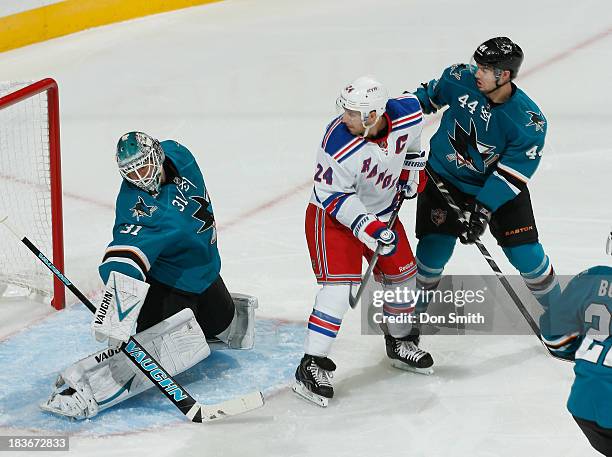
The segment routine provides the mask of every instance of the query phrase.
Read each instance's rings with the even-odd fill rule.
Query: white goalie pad
[[[255,311],[258,307],[258,301],[256,297],[244,294],[236,293],[231,293],[235,308],[235,312],[234,317],[229,327],[223,332],[216,336],[222,341],[228,345],[231,349],[250,349],[254,346],[255,323]]]
[[[78,419],[92,418],[99,412],[153,387],[153,383],[141,373],[139,369],[117,348],[109,348],[84,358],[62,372],[55,383],[55,390],[47,401],[40,405],[41,409],[57,414]],[[173,376],[190,368],[208,356],[211,352],[204,335],[191,310],[185,309],[135,336],[136,341],[141,345]]]
[[[149,288],[149,284],[118,272],[112,271],[109,277],[100,303],[94,316],[91,326],[97,341],[109,340],[109,345],[119,346],[118,342],[127,342],[134,331],[135,325]]]

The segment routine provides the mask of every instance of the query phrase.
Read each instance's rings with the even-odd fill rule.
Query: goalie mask
[[[336,103],[339,114],[345,110],[358,111],[361,115],[361,120],[366,131],[363,136],[365,137],[370,127],[382,116],[386,109],[386,105],[389,99],[387,89],[379,82],[373,78],[368,76],[364,76],[357,79],[343,89]],[[369,115],[372,111],[376,112],[376,120],[370,124],[366,124]]]
[[[129,132],[121,137],[117,145],[116,158],[121,176],[130,183],[152,194],[158,193],[161,185],[162,171],[165,154],[160,144],[157,140],[142,132]]]

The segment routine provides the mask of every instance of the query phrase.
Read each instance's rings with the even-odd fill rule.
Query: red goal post
[[[0,193],[0,205],[5,207],[0,209],[18,223],[26,233],[40,244],[42,252],[51,258],[60,271],[64,273],[63,227],[59,108],[58,85],[52,78],[46,78],[35,83],[8,83],[0,88]],[[37,259],[27,259],[31,254],[21,247],[10,246],[4,238],[0,242],[0,265],[3,275],[0,279],[3,283],[25,289],[51,300],[52,307],[62,309],[65,304],[65,292],[63,284],[51,275]]]

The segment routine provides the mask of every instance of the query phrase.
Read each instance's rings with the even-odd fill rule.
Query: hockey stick
[[[130,337],[127,343],[122,343],[120,349],[133,364],[190,420],[198,423],[207,422],[229,416],[241,414],[263,406],[264,402],[263,394],[259,390],[243,396],[213,405],[205,405],[196,401],[134,338]],[[8,221],[8,216],[4,216],[0,221],[44,264],[92,313],[96,313],[96,308],[69,279],[64,276],[59,270],[26,236],[22,236]]]
[[[527,322],[535,335],[547,350],[550,355],[561,360],[566,360],[554,354],[542,340],[540,328],[518,296],[487,249],[478,238],[475,243],[481,253],[505,289],[508,294]],[[445,185],[438,177],[433,175],[429,168],[425,168],[429,177],[434,183],[442,195],[446,202],[457,214],[459,221],[465,224],[468,222],[464,216],[463,212],[453,199]]]
[[[354,296],[349,292],[349,303],[352,309],[356,308],[358,302],[361,296],[377,262],[381,250],[383,245],[379,242],[375,251],[368,265],[368,267],[361,281],[359,288]],[[392,213],[387,226],[391,230],[397,219],[400,209],[403,203],[404,199],[398,194],[399,201]]]

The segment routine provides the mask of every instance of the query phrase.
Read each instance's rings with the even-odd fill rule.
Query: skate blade
[[[430,375],[434,373],[433,367],[423,368],[417,368],[395,359],[391,359],[391,365],[396,368],[406,371],[408,371],[424,375]]]
[[[295,392],[299,396],[321,407],[327,407],[329,399],[316,394],[309,390],[304,384],[297,380],[292,387],[293,392]]]

